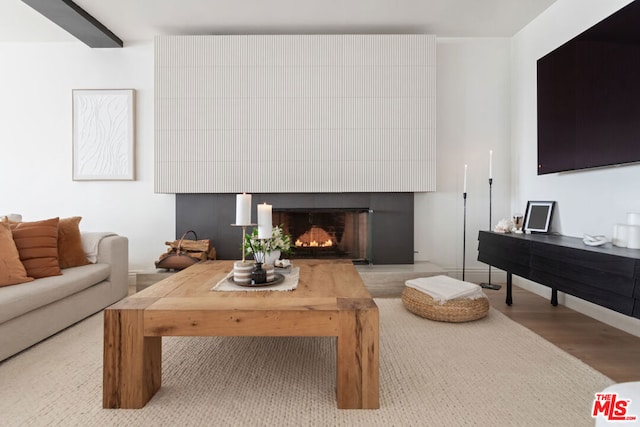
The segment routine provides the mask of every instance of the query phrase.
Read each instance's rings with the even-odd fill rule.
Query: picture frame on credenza
[[[555,201],[528,201],[524,221],[524,231],[527,233],[548,233],[550,229],[554,209],[555,205]]]

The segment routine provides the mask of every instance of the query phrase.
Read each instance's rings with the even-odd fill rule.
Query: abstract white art
[[[135,180],[135,112],[134,108],[135,96],[135,89],[125,89],[121,90],[73,90],[73,180]]]

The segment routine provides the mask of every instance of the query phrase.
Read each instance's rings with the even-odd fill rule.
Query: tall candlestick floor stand
[[[466,190],[463,194],[463,248],[462,271],[462,279],[464,282],[465,278],[465,271],[466,249],[466,205],[467,195]]]
[[[491,284],[491,271],[492,267],[489,264],[488,282],[479,284],[481,287],[486,289],[499,290],[502,286],[498,284]],[[493,179],[489,177],[489,232],[492,228],[492,187]]]

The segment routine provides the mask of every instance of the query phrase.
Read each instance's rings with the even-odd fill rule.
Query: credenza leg
[[[511,272],[507,272],[507,277],[506,298],[506,304],[510,306],[512,305],[512,274]]]
[[[558,304],[557,289],[552,288],[551,304],[554,306],[557,306]]]

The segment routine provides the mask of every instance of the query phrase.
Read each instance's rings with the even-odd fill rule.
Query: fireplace
[[[273,222],[282,226],[284,232],[290,236],[292,241],[292,253],[290,258],[321,258],[350,259],[356,262],[368,263],[371,258],[369,254],[370,248],[368,243],[370,234],[369,225],[369,209],[363,208],[338,209],[334,208],[320,209],[273,209]]]
[[[414,255],[414,212],[413,193],[253,193],[252,219],[256,221],[256,205],[265,201],[273,206],[273,225],[282,224],[285,232],[292,237],[292,243],[299,239],[300,245],[294,248],[293,258],[329,258],[344,259],[374,264],[412,264]],[[195,230],[199,239],[210,239],[220,259],[232,260],[241,258],[241,228],[231,226],[235,219],[235,194],[176,194],[176,239],[187,230]]]

